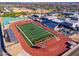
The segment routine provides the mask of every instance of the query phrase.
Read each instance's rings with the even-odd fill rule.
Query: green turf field
[[[52,37],[55,37],[55,35],[51,33],[39,26],[34,23],[29,23],[31,24],[25,24],[17,26],[18,30],[21,32],[24,37],[26,41],[28,41],[29,44],[33,46],[34,44],[32,43],[43,38],[47,37],[48,35],[52,35]]]

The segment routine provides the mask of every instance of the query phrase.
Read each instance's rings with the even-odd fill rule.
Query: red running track
[[[66,46],[65,43],[67,42],[68,38],[64,36],[63,35],[58,33],[59,32],[54,31],[51,29],[44,26],[39,23],[35,22],[32,20],[22,20],[24,21],[20,21],[13,23],[10,24],[10,25],[17,39],[25,51],[34,56],[54,56],[59,55],[65,51],[66,50]],[[47,30],[52,33],[58,36],[60,40],[54,39],[49,40],[43,43],[41,43],[41,44],[45,44],[47,46],[45,48],[35,49],[36,48],[31,48],[27,43],[19,31],[17,30],[16,25],[26,24],[30,23],[33,22]],[[39,45],[40,45],[40,44],[39,44]]]

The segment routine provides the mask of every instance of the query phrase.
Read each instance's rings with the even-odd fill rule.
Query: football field
[[[46,40],[49,39],[45,37],[50,36],[53,38],[57,36],[53,34],[43,28],[39,26],[34,23],[28,23],[30,24],[17,25],[17,28],[21,33],[25,39],[28,43],[29,45],[34,46],[35,44],[36,43],[36,44],[41,42]],[[44,38],[44,40],[41,39]],[[40,42],[36,42],[37,41],[38,41]],[[41,40],[42,40],[43,41],[41,41]]]

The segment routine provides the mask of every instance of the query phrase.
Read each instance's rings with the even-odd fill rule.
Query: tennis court
[[[30,55],[33,55],[33,56],[52,56],[52,55],[59,55],[65,51],[66,51],[67,48],[66,48],[66,44],[65,43],[67,42],[67,37],[65,37],[57,32],[52,30],[53,30],[44,26],[43,25],[32,20],[23,20],[23,21],[18,21],[18,22],[11,23],[10,26],[12,28],[12,30],[14,32],[16,38],[19,42],[25,51],[29,53]],[[31,33],[29,29],[33,30],[33,32],[32,33],[38,33],[39,31],[36,32],[37,29],[39,30],[38,28],[40,28],[41,27],[41,29],[40,30],[43,31],[48,34],[43,35],[43,36],[38,36],[39,38],[38,39],[34,39],[33,42],[37,41],[37,40],[42,40],[43,39],[47,41],[42,41],[42,43],[39,42],[39,44],[37,43],[36,46],[41,46],[41,45],[45,45],[45,48],[39,48],[39,49],[33,48],[29,46],[28,41],[25,41],[29,39],[30,41],[29,42],[31,41],[32,44],[32,40],[33,38],[29,39],[30,36],[28,35],[28,33]],[[53,34],[56,35],[56,37],[52,36],[51,40],[50,38],[48,38],[49,40],[48,40],[45,38],[45,39],[43,38],[42,37],[48,37],[49,35],[53,35]],[[36,38],[36,37],[34,37],[35,34],[33,34],[31,35],[33,37]],[[27,36],[28,39],[24,38],[24,36]],[[31,27],[32,24],[32,29],[30,28],[29,27]],[[35,32],[34,32],[34,29],[33,29],[35,27]],[[36,36],[39,35],[37,34]],[[22,27],[24,27],[24,29]],[[41,37],[42,39],[40,39]],[[27,35],[24,35],[27,34]],[[24,26],[26,26],[24,27]],[[28,26],[30,26],[28,27]],[[37,26],[39,26],[37,27]],[[19,29],[19,28],[21,28]],[[26,32],[26,31],[28,31]],[[27,33],[27,32],[29,32]],[[26,27],[26,28],[25,27]],[[27,27],[28,27],[28,28]],[[26,29],[27,28],[27,29]],[[26,29],[26,30],[25,29]],[[44,30],[43,29],[44,29]],[[41,33],[40,33],[41,34]]]
[[[20,25],[16,27],[20,30],[21,33],[21,32],[27,42],[27,38],[29,42],[30,45],[33,46],[33,45],[41,42],[43,41],[42,38],[46,38],[47,36],[51,36],[52,38],[55,38],[57,36],[44,29],[42,27],[40,27],[34,23],[24,24],[23,25]],[[47,39],[46,39],[47,40]],[[40,40],[40,41],[39,40]],[[36,42],[37,41],[37,42]],[[38,42],[39,41],[39,42]]]

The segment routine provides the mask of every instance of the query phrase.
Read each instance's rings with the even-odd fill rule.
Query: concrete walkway
[[[31,56],[31,55],[23,50],[16,56]]]

